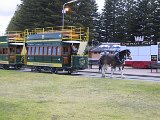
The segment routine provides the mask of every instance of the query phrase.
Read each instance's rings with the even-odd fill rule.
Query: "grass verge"
[[[0,120],[160,120],[160,83],[152,82],[133,81],[108,79],[109,78],[87,78],[74,76],[60,75],[49,74],[41,73],[21,72],[15,71],[8,71],[0,70]]]

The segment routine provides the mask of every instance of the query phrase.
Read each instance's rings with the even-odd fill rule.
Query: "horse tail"
[[[103,64],[103,60],[104,58],[103,57],[105,56],[101,56],[98,62],[99,67],[99,71],[103,70],[102,69]]]

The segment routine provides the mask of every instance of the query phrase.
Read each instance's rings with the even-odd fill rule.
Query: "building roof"
[[[98,52],[111,51],[115,51],[120,49],[120,44],[116,43],[101,43],[98,45],[93,47],[88,51],[93,52]]]

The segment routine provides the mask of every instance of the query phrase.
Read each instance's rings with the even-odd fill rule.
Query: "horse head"
[[[122,50],[119,54],[124,58],[122,59],[130,59],[131,60],[132,59],[130,50],[128,49],[124,49],[126,50]]]

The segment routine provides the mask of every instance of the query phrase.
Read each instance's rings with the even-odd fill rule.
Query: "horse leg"
[[[113,78],[113,75],[116,69],[116,68],[111,67],[111,73],[110,78]]]
[[[125,78],[125,76],[123,74],[123,66],[120,67],[121,74],[121,78]]]
[[[102,77],[105,77],[105,65],[102,65],[101,69]]]
[[[99,72],[102,71],[102,65],[99,64]]]
[[[107,73],[108,65],[105,65],[104,72]]]

